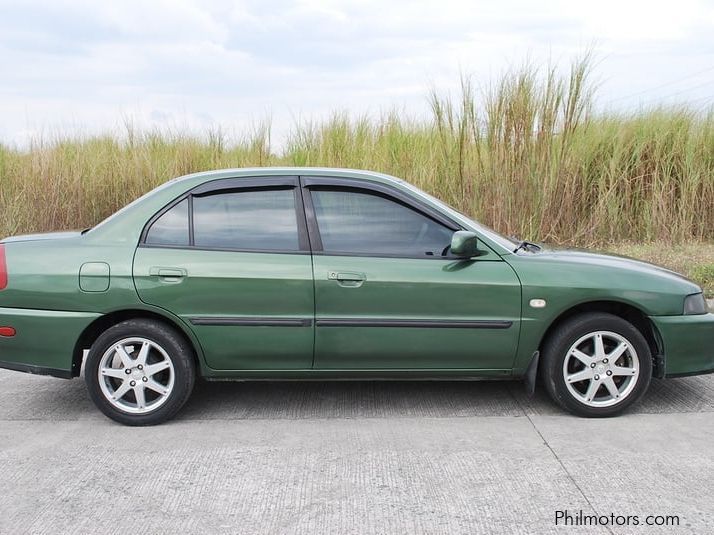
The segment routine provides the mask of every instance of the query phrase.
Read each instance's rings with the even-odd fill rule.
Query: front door
[[[457,370],[505,370],[511,368],[517,347],[520,323],[520,283],[511,267],[482,243],[483,254],[471,261],[449,257],[448,246],[457,225],[425,207],[411,204],[407,198],[391,196],[383,187],[376,190],[367,184],[344,187],[340,182],[321,179],[305,179],[305,197],[313,253],[316,317],[315,368],[350,370]]]
[[[158,215],[145,232],[134,261],[134,279],[140,297],[144,302],[161,307],[181,317],[194,331],[202,347],[209,367],[218,370],[243,370],[308,369],[312,368],[314,335],[313,330],[314,298],[312,268],[297,177],[266,179],[233,179],[216,181],[197,188]]]

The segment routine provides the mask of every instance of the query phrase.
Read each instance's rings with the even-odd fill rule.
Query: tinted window
[[[211,247],[231,249],[244,249],[293,251],[299,249],[294,193],[292,189],[275,190],[241,191],[194,197],[193,204],[194,244],[198,247]]]
[[[453,231],[425,216],[399,203],[377,195],[346,190],[313,190],[312,197],[324,251],[329,252],[381,254],[394,254],[408,256],[439,256],[450,243]]]
[[[146,237],[146,243],[157,245],[167,245],[186,246],[189,244],[188,201],[186,200],[180,202],[157,219],[150,228]]]

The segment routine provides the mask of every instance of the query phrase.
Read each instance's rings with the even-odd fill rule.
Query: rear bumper
[[[68,378],[78,375],[78,370],[73,370],[73,354],[80,335],[84,330],[100,314],[92,313],[40,310],[13,308],[0,308],[0,326],[10,326],[16,331],[14,336],[0,336],[0,367],[17,371]]]
[[[16,371],[24,372],[37,375],[45,375],[68,379],[74,378],[71,370],[67,370],[17,363],[0,361],[0,368]]]
[[[665,363],[665,377],[672,377],[714,373],[714,313],[699,315],[665,316],[651,316],[651,320],[656,327],[662,338]]]

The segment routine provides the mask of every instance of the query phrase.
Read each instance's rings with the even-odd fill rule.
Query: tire
[[[652,376],[652,358],[649,346],[641,332],[627,321],[615,315],[604,313],[585,313],[567,320],[544,343],[541,373],[542,379],[551,398],[561,407],[574,414],[585,417],[606,417],[618,415],[639,400],[647,390]]]
[[[191,394],[196,376],[192,348],[174,329],[158,321],[142,319],[126,320],[113,326],[100,335],[90,349],[85,366],[85,380],[90,396],[97,407],[108,417],[122,424],[133,426],[155,425],[169,420],[180,410]]]

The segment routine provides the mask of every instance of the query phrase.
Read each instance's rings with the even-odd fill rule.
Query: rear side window
[[[245,190],[193,197],[194,246],[198,247],[252,250],[299,251],[299,244],[294,189],[267,189],[265,190]]]
[[[173,246],[189,246],[189,227],[188,204],[188,200],[183,200],[170,209],[158,218],[152,225],[147,233],[145,241],[147,244]]]

